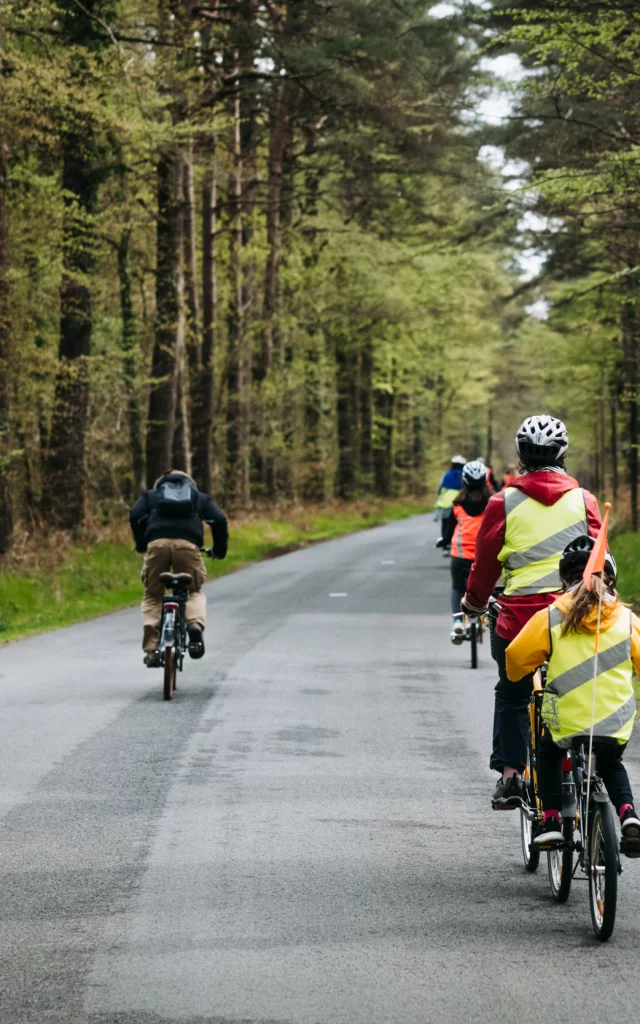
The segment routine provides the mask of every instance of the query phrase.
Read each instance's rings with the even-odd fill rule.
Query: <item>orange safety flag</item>
[[[605,556],[607,548],[607,535],[609,511],[611,507],[611,503],[605,503],[605,516],[588,561],[583,574],[583,580],[586,586],[589,587],[592,575],[603,571],[605,564]]]

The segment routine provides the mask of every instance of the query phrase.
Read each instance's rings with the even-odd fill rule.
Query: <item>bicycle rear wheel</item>
[[[559,903],[564,903],[568,898],[571,886],[573,867],[573,852],[570,848],[548,851],[548,872],[553,898]],[[573,839],[573,835],[575,822],[574,818],[563,818],[563,832],[565,843],[570,843]]]
[[[478,642],[477,633],[478,627],[476,622],[472,621],[469,628],[470,632],[471,654],[471,668],[476,669],[478,665],[478,650],[477,646]]]
[[[171,700],[175,689],[175,684],[177,665],[175,648],[173,646],[165,648],[164,656],[164,683],[163,692],[164,700]]]
[[[595,935],[601,941],[607,941],[613,932],[615,923],[617,899],[618,861],[617,840],[611,807],[608,803],[597,803],[591,818],[591,824],[589,840],[589,891],[592,922]]]

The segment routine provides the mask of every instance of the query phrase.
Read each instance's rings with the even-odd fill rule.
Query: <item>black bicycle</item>
[[[160,632],[160,660],[163,667],[163,697],[168,701],[172,699],[177,687],[177,672],[183,670],[184,660],[188,645],[188,637],[186,615],[186,607],[192,578],[190,574],[166,572],[159,577],[166,589],[171,590],[171,595],[164,596]],[[212,549],[201,549],[207,556],[212,557]]]

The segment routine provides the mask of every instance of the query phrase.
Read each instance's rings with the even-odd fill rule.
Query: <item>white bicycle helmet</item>
[[[515,441],[517,451],[525,464],[541,465],[557,462],[567,450],[569,442],[566,426],[561,420],[550,416],[531,416],[524,421],[518,430]]]
[[[454,465],[464,466],[466,463],[466,459],[461,455],[453,455],[450,462]]]
[[[462,471],[462,478],[464,483],[468,486],[477,486],[484,485],[487,480],[488,473],[485,465],[478,460],[474,460],[466,464]]]

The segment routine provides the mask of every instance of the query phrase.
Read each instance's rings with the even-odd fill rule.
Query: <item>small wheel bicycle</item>
[[[184,660],[188,645],[186,609],[192,577],[187,573],[164,572],[159,577],[165,588],[171,590],[171,596],[164,596],[160,632],[160,663],[163,668],[163,697],[167,702],[172,699],[177,687],[177,672],[183,670]],[[212,558],[212,549],[202,549],[205,554]]]
[[[595,768],[595,756],[588,765],[589,736],[575,737],[562,762],[562,843],[546,846],[532,842],[543,815],[538,789],[537,760],[544,728],[541,712],[545,677],[544,668],[534,674],[534,685],[529,708],[531,730],[528,762],[523,779],[524,797],[521,809],[521,839],[524,864],[527,872],[537,871],[541,852],[547,852],[549,880],[553,897],[560,904],[569,898],[572,882],[579,869],[589,883],[590,911],[594,933],[600,941],[608,941],[614,929],[617,903],[617,880],[621,871],[618,843],[611,806],[605,787]],[[599,738],[594,741],[594,749],[617,741]]]

